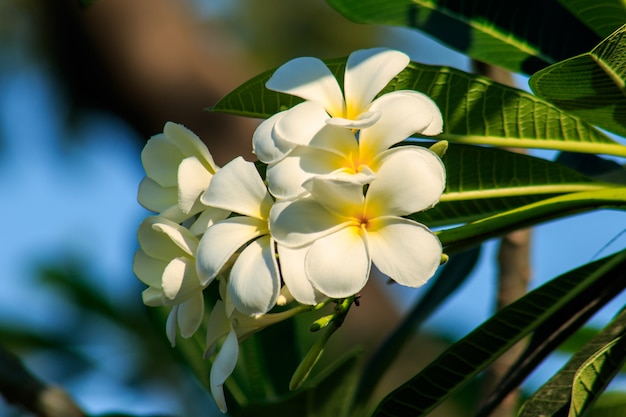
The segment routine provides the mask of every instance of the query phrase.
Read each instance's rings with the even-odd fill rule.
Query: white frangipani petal
[[[398,51],[381,48],[374,48],[355,51],[347,59],[344,84],[348,119],[352,118],[358,114],[366,111],[369,104],[380,91],[409,64],[410,60],[406,54]]]
[[[274,243],[268,234],[250,243],[239,255],[231,271],[228,282],[228,290],[235,308],[245,314],[252,315],[259,315],[268,312],[275,304],[280,291],[280,276],[274,250]]]
[[[317,292],[306,276],[305,265],[305,257],[310,247],[306,246],[299,248],[289,248],[279,244],[277,247],[278,249],[280,268],[285,285],[295,300],[302,304],[314,305],[320,302],[323,296]]]
[[[206,340],[206,350],[204,354],[205,359],[211,356],[214,352],[217,343],[220,339],[228,334],[232,329],[229,318],[226,313],[223,301],[217,300],[210,314],[207,327]]]
[[[363,129],[371,126],[377,123],[381,116],[381,113],[378,111],[366,111],[358,114],[358,115],[351,119],[340,117],[334,117],[326,120],[326,124],[334,126],[339,127],[346,129]]]
[[[303,187],[309,191],[312,197],[328,210],[338,216],[351,217],[358,217],[362,214],[364,198],[363,193],[363,186],[375,178],[371,175],[361,175],[359,176],[353,176],[353,181],[348,181],[344,176],[339,179],[335,179],[324,177],[314,177],[304,183]]]
[[[201,197],[201,201],[208,206],[216,207],[259,219],[266,219],[273,201],[267,189],[253,163],[245,161],[242,157],[237,157],[226,165],[214,175],[209,188]]]
[[[163,187],[170,187],[177,186],[177,172],[180,161],[185,157],[179,148],[164,135],[160,134],[153,137],[147,142],[141,153],[141,158],[143,166],[147,176]]]
[[[209,207],[202,211],[194,222],[188,229],[196,236],[201,236],[206,230],[210,226],[221,220],[226,219],[231,213],[230,211],[217,208],[213,207]]]
[[[181,335],[185,338],[191,337],[198,329],[202,323],[204,316],[204,298],[202,292],[198,291],[186,301],[182,303],[178,306],[177,322]]]
[[[442,126],[442,116],[435,103],[426,95],[412,91],[395,91],[381,96],[373,102],[370,108],[381,112],[381,118],[372,126],[362,130],[359,135],[360,149],[363,157],[373,157],[416,133],[422,133],[431,128],[434,120],[438,120],[437,125]],[[442,133],[440,131],[433,134]]]
[[[328,211],[315,200],[308,198],[304,198],[288,202],[277,202],[272,208],[270,215],[270,233],[278,242],[288,247],[294,248],[309,244],[319,238],[347,226],[345,225],[346,218],[336,216]]]
[[[196,268],[198,272],[201,284],[206,285],[213,280],[239,248],[240,248],[249,241],[263,234],[267,233],[267,222],[249,217],[233,217],[221,221],[208,228],[201,239],[198,248],[196,258]]]
[[[172,347],[174,347],[176,343],[177,321],[178,312],[179,306],[177,305],[171,309],[166,322],[166,335]]]
[[[140,244],[144,252],[149,256],[154,258],[168,261],[173,258],[179,256],[193,256],[196,250],[198,243],[197,238],[185,228],[167,219],[156,216],[148,216],[139,226],[137,235]]]
[[[287,157],[275,164],[268,166],[267,171],[267,178],[270,192],[278,199],[292,199],[303,195],[309,192],[301,186],[306,180],[315,176],[329,173],[344,165],[345,161],[343,157],[327,151],[310,147],[298,147]]]
[[[191,258],[182,257],[173,259],[165,268],[162,275],[162,282],[161,286],[163,291],[163,295],[167,300],[169,304],[176,304],[190,297],[202,292],[203,287],[200,284],[195,265],[195,260]]]
[[[208,187],[213,175],[207,171],[198,158],[193,155],[182,160],[178,168],[178,204],[182,211],[188,214],[199,211],[202,207],[193,210],[199,197]]]
[[[212,365],[210,373],[210,386],[212,395],[222,413],[228,412],[223,390],[223,385],[226,380],[233,372],[237,362],[239,350],[238,340],[235,331],[231,330],[228,334]]]
[[[147,306],[155,307],[164,305],[163,300],[163,294],[160,288],[148,287],[142,293],[142,299],[143,303]]]
[[[437,203],[445,187],[445,168],[437,155],[426,148],[415,146],[407,146],[390,150],[383,156],[383,160],[375,179],[369,186],[365,200],[366,211],[371,218],[385,215],[403,216],[430,208]]]
[[[141,249],[138,249],[135,253],[133,260],[133,273],[146,285],[160,289],[162,280],[161,279],[164,270],[168,262],[150,257]]]
[[[274,137],[281,139],[286,142],[298,145],[309,145],[312,139],[320,130],[326,126],[326,122],[329,118],[329,115],[321,104],[315,101],[306,101],[293,107],[284,113],[283,117],[277,119],[272,133]]]
[[[177,145],[185,156],[196,156],[199,160],[204,162],[205,168],[211,173],[215,173],[217,169],[216,165],[211,155],[206,146],[196,134],[182,125],[171,122],[167,122],[164,127],[164,135],[177,144]]]
[[[158,212],[165,210],[169,207],[176,205],[178,202],[177,188],[173,186],[171,187],[163,187],[148,177],[144,177],[139,186],[137,197],[137,201],[145,208],[151,211]]]
[[[423,285],[433,276],[441,261],[442,247],[438,238],[423,225],[407,219],[395,217],[382,217],[368,222],[368,244],[372,261],[380,271],[400,284],[411,287],[418,287]]]
[[[301,57],[289,61],[278,68],[267,82],[266,86],[268,89],[293,95],[322,104],[331,115],[344,113],[343,98],[341,90],[334,76],[323,62],[317,58],[307,57]]]
[[[320,292],[331,298],[345,298],[358,293],[365,285],[369,276],[371,264],[365,239],[361,227],[347,227],[342,229],[315,241],[311,246],[306,256],[305,263],[307,277]]]
[[[274,133],[274,128],[278,120],[286,115],[286,110],[272,116],[261,123],[257,128],[253,134],[252,142],[253,146],[253,151],[262,162],[269,164],[280,160],[286,156],[296,145],[294,143],[286,141]]]

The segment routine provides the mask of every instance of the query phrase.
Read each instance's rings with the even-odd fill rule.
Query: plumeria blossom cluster
[[[211,392],[222,412],[227,410],[222,386],[236,365],[240,341],[254,332],[325,302],[353,297],[363,289],[373,268],[402,285],[418,288],[433,276],[442,259],[442,247],[436,236],[426,227],[406,217],[436,205],[445,187],[445,169],[438,155],[424,146],[394,146],[414,134],[434,136],[442,131],[442,116],[432,99],[417,91],[395,91],[380,95],[385,86],[409,64],[409,58],[401,52],[378,48],[352,52],[346,63],[343,88],[323,62],[314,58],[297,58],[281,66],[265,84],[268,89],[300,97],[304,101],[263,121],[253,135],[252,147],[266,173],[263,179],[254,163],[238,157],[218,169],[205,145],[193,132],[175,123],[166,123],[163,133],[150,139],[141,154],[146,176],[139,188],[138,201],[156,214],[145,219],[137,231],[140,247],[134,258],[134,272],[146,286],[142,299],[148,306],[171,306],[165,333],[174,346],[177,333],[188,339],[207,322],[207,358],[213,359],[210,376]],[[214,283],[219,289],[220,298],[206,305],[205,289]],[[276,305],[295,305],[274,313]]]

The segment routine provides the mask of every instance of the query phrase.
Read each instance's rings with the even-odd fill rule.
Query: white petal
[[[306,181],[302,186],[308,190],[316,201],[328,210],[338,216],[349,218],[357,218],[362,215],[364,199],[363,192],[363,185],[369,181],[373,180],[372,176],[362,175],[357,176],[342,176],[314,177]]]
[[[403,216],[430,208],[437,203],[445,187],[445,170],[441,161],[438,156],[428,149],[416,146],[405,146],[387,151],[383,156],[381,165],[374,180],[368,188],[365,205],[365,210],[369,218],[387,215]]]
[[[274,250],[274,245],[269,236],[263,236],[249,244],[240,254],[234,264],[229,277],[228,288],[234,308],[248,315],[258,315],[266,313],[275,305],[280,289],[280,278]]]
[[[137,198],[138,202],[145,208],[158,213],[178,203],[177,188],[175,187],[163,187],[150,178],[146,177],[140,182]]]
[[[382,95],[372,103],[370,109],[380,111],[381,117],[374,125],[362,130],[359,135],[361,156],[371,158],[416,133],[421,133],[430,129],[434,123],[442,127],[442,116],[435,103],[427,96],[417,92],[398,91]]]
[[[404,218],[385,217],[370,221],[367,230],[367,237],[372,261],[380,271],[402,285],[413,287],[418,287],[424,284],[433,276],[441,261],[442,249],[439,239],[423,225]]]
[[[198,217],[190,227],[189,230],[196,236],[201,236],[206,230],[210,226],[219,221],[227,218],[231,213],[230,211],[212,207],[209,207],[200,213]]]
[[[308,251],[309,246],[295,249],[289,248],[279,244],[278,248],[280,268],[285,285],[295,300],[302,304],[314,305],[321,301],[322,297],[315,289],[306,276],[305,265],[305,257]]]
[[[163,298],[163,294],[160,288],[149,287],[145,289],[142,293],[142,300],[145,305],[153,307],[160,306],[164,306],[165,304]]]
[[[254,132],[252,141],[253,147],[253,151],[261,161],[267,164],[278,161],[286,156],[296,145],[283,139],[274,133],[274,127],[277,121],[285,115],[286,111],[283,111],[272,116],[261,123]]]
[[[344,158],[331,152],[319,149],[308,147],[298,147],[285,158],[275,164],[269,165],[267,169],[267,177],[269,190],[277,199],[292,199],[309,192],[301,185],[309,178],[319,175],[327,174],[343,167],[346,163]]]
[[[329,151],[348,159],[353,155],[358,154],[359,145],[355,135],[350,129],[346,129],[342,127],[338,127],[327,123],[313,136],[310,142],[307,146]],[[336,119],[328,119],[328,121],[334,120]]]
[[[179,148],[162,134],[150,138],[141,152],[141,159],[147,176],[163,187],[171,187],[177,185],[177,171],[180,161],[185,157]]]
[[[309,198],[304,198],[289,202],[276,203],[273,207],[270,213],[270,232],[277,242],[289,247],[297,247],[308,244],[317,239],[345,226],[346,219],[332,214],[317,202]]]
[[[291,60],[278,68],[267,82],[266,87],[271,90],[277,91],[300,97],[306,100],[316,101],[323,105],[331,115],[342,115],[344,111],[343,104],[343,96],[337,80],[323,62],[318,59],[310,57],[302,57]]]
[[[226,313],[224,303],[220,300],[218,300],[211,311],[208,321],[206,339],[206,350],[204,356],[205,359],[211,356],[216,346],[217,342],[231,331],[231,326],[230,321]]]
[[[204,316],[204,298],[202,292],[198,291],[195,295],[185,302],[179,305],[177,320],[181,335],[185,338],[191,337],[198,329],[202,323]]]
[[[326,122],[329,117],[322,105],[317,102],[311,101],[305,101],[284,112],[283,117],[277,119],[272,133],[274,137],[286,142],[298,145],[307,146],[318,132],[326,126]]]
[[[195,156],[184,158],[179,166],[178,171],[178,203],[182,211],[186,213],[191,213],[194,206],[199,197],[208,187],[213,175],[209,172]]]
[[[177,318],[179,306],[177,305],[171,309],[166,322],[166,335],[172,347],[174,347],[176,343],[177,323]]]
[[[226,165],[215,174],[207,191],[202,195],[201,200],[205,205],[219,208],[259,219],[266,219],[273,201],[267,189],[253,163],[245,161],[242,157],[237,157]]]
[[[231,330],[227,336],[211,367],[210,376],[210,386],[212,395],[222,413],[228,412],[223,390],[223,385],[226,380],[233,372],[237,362],[239,350],[238,340],[235,331]]]
[[[263,234],[267,233],[267,222],[261,222],[256,219],[248,217],[233,217],[219,222],[208,228],[201,239],[196,256],[196,268],[202,285],[206,285],[215,278],[236,251],[249,241]]]
[[[371,126],[375,124],[379,120],[381,116],[381,112],[377,111],[366,111],[358,114],[355,118],[351,119],[336,117],[326,120],[327,124],[347,129],[363,129]]]
[[[215,173],[217,169],[216,165],[207,147],[197,135],[182,125],[171,122],[167,122],[164,127],[164,134],[176,144],[181,150],[184,157],[191,156],[196,156],[210,173]]]
[[[133,259],[133,272],[145,285],[159,289],[161,288],[161,277],[168,262],[160,260],[147,256],[143,250],[139,249],[136,252]]]
[[[357,294],[366,284],[369,274],[371,264],[366,243],[360,227],[347,227],[313,242],[306,256],[305,264],[307,276],[314,287],[330,298],[343,298]]]
[[[196,272],[195,264],[195,260],[190,258],[174,258],[165,268],[162,277],[162,288],[164,297],[172,303],[176,304],[184,301],[194,296],[203,290]]]
[[[374,98],[387,84],[407,66],[410,61],[409,57],[402,52],[381,48],[354,51],[349,57],[347,61],[345,74],[344,87],[348,118],[352,118],[356,115],[366,110]]]
[[[197,248],[198,240],[190,231],[176,223],[164,218],[157,216],[149,216],[140,224],[137,234],[141,247],[148,256],[167,261],[179,256],[193,256]]]

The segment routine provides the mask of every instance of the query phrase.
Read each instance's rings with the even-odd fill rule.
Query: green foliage
[[[394,0],[388,1],[366,0],[328,0],[329,4],[349,19],[361,23],[392,25],[416,28],[429,34],[451,47],[477,60],[503,67],[512,71],[530,74],[545,66],[585,51],[601,39],[580,21],[576,19],[556,0],[534,0],[530,1],[470,0],[465,1],[443,0]]]
[[[626,360],[626,311],[622,311],[615,319],[574,355],[564,367],[529,399],[518,417],[528,417],[535,416],[539,413],[546,416],[559,415],[565,410],[569,410],[567,415],[571,417],[581,416],[586,413],[615,374]]]
[[[589,52],[557,63],[532,75],[529,82],[532,89],[539,96],[574,114],[579,116],[599,126],[622,136],[626,136],[626,24],[604,40]]]
[[[620,279],[626,266],[626,250],[616,255],[589,264],[570,272],[547,283],[507,307],[455,344],[416,376],[386,397],[381,403],[373,416],[419,416],[424,415],[461,387],[514,344],[546,322],[550,320],[563,309],[580,304],[581,298],[588,297],[608,282]],[[621,280],[621,290],[626,285],[625,281]]]

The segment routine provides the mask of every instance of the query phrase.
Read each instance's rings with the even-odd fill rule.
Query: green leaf
[[[415,90],[425,93],[435,101],[441,110],[444,121],[444,132],[437,138],[459,143],[530,148],[553,149],[568,151],[607,154],[626,156],[626,147],[614,141],[584,121],[529,93],[493,82],[483,77],[467,73],[452,68],[412,63],[392,80],[382,93],[398,90]],[[268,71],[248,81],[221,99],[211,110],[252,117],[266,118],[280,111],[285,110],[302,101],[301,99],[265,89],[264,85],[274,71]],[[345,62],[344,58],[324,61],[337,77],[342,73]]]
[[[253,403],[233,414],[234,417],[259,417],[290,416],[306,417],[329,416],[343,417],[347,415],[350,402],[358,379],[357,365],[361,353],[354,351],[340,359],[313,380],[309,381],[304,387],[288,397]]]
[[[600,208],[615,208],[626,209],[626,187],[621,187],[612,188],[568,194],[547,199],[492,216],[461,226],[440,231],[437,233],[447,253],[454,253],[494,237],[500,236],[511,231],[530,226],[549,220]]]
[[[610,391],[603,394],[598,400],[589,414],[590,417],[622,417],[626,415],[626,392]]]
[[[609,35],[626,22],[626,3],[622,0],[559,0],[559,2],[581,21],[594,31],[598,35],[603,38]]]
[[[412,218],[431,227],[444,225],[457,224],[472,221],[536,202],[547,198],[567,193],[604,188],[604,184],[595,182],[575,171],[553,162],[530,156],[494,148],[455,144],[451,144],[443,158],[447,173],[446,189],[439,203],[433,209],[413,215]]]
[[[498,404],[514,389],[551,353],[582,326],[600,309],[621,292],[624,287],[623,280],[608,281],[605,285],[594,287],[590,293],[585,293],[581,298],[577,299],[555,313],[549,319],[536,329],[529,344],[517,360],[511,365],[494,390],[484,402],[475,417],[485,417],[490,415]]]
[[[562,415],[564,410],[569,410],[568,417],[582,416],[589,408],[619,370],[626,359],[626,310],[624,310],[601,332],[576,353],[561,370],[537,391],[531,397],[524,405],[518,417],[530,417],[540,414],[546,416]]]
[[[626,266],[626,250],[617,254],[586,265],[552,280],[504,308],[468,335],[456,343],[409,381],[388,395],[380,404],[374,416],[422,416],[431,410],[454,393],[503,353],[516,343],[569,304],[577,302],[581,297],[612,280],[622,280],[623,271]]]
[[[626,136],[626,24],[608,37],[589,52],[555,64],[533,75],[529,81],[530,86],[537,95],[553,103],[563,109],[577,115],[587,121],[619,135]]]
[[[556,0],[469,0],[465,1],[443,0],[326,0],[332,7],[351,20],[360,23],[392,25],[413,27],[432,35],[445,44],[477,60],[503,67],[515,72],[523,72],[530,74],[545,66],[585,51],[601,39],[573,16]]]

